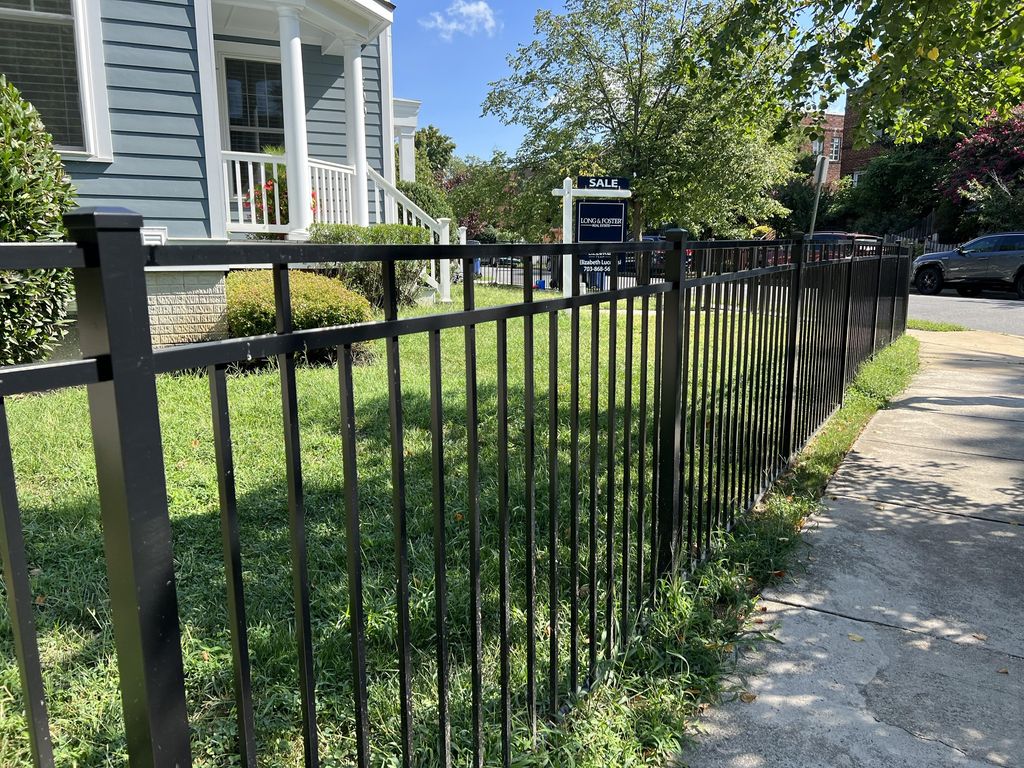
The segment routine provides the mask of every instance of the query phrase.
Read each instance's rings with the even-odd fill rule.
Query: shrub
[[[364,298],[347,289],[338,280],[308,272],[290,272],[290,289],[294,326],[298,330],[366,322],[371,319],[371,307]],[[235,337],[269,334],[275,331],[275,306],[272,270],[249,270],[232,272],[227,277],[227,312],[230,334]]]
[[[458,243],[458,224],[452,205],[444,191],[434,186],[421,182],[398,181],[397,188],[403,193],[426,213],[435,219],[447,218],[452,220],[450,231],[450,241],[453,245]]]
[[[0,74],[0,242],[23,242],[59,240],[63,237],[62,215],[73,206],[74,191],[64,172],[60,156],[52,147],[52,137],[47,133],[38,113],[4,76]],[[66,270],[33,270],[29,271],[0,271],[0,365],[21,364],[40,359],[63,336],[69,323],[66,312],[73,290],[71,273]]]
[[[309,242],[323,244],[377,245],[425,245],[431,243],[431,233],[423,228],[406,225],[375,225],[368,227],[353,225],[312,225]],[[383,272],[378,262],[357,262],[326,265],[321,271],[339,278],[347,287],[364,297],[377,308],[383,307]],[[420,277],[426,265],[426,261],[396,261],[396,277],[400,305],[414,304],[420,285]]]

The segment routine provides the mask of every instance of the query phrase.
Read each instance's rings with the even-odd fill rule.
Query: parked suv
[[[1024,299],[1024,232],[998,233],[977,238],[951,251],[925,254],[914,261],[914,285],[919,293],[925,295],[936,295],[945,287],[955,287],[960,296],[978,296],[985,287],[1000,290],[1015,289],[1019,297]]]

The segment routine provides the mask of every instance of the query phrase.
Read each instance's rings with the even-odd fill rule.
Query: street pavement
[[[948,290],[937,296],[923,296],[912,293],[910,297],[909,318],[959,324],[970,329],[1024,335],[1024,300],[1019,300],[1014,293],[987,292],[977,298],[961,298],[953,291]]]
[[[915,333],[922,341],[922,370],[902,396],[873,419],[828,487],[824,511],[810,519],[797,563],[781,584],[765,592],[760,620],[777,642],[760,644],[741,656],[735,688],[745,693],[707,711],[694,745],[679,760],[691,768],[879,768],[1024,766],[1024,634],[1020,628],[1021,587],[1024,578],[1024,338],[988,333]]]

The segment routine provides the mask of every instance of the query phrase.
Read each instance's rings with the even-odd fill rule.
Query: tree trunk
[[[632,237],[634,241],[638,241],[642,240],[644,227],[643,224],[643,208],[642,201],[636,197],[631,198],[632,217]]]

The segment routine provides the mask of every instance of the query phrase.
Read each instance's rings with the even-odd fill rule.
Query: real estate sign
[[[630,189],[630,179],[623,177],[593,176],[578,176],[576,186],[581,191],[608,190],[621,191]]]
[[[626,208],[625,203],[620,201],[608,202],[580,201],[577,206],[577,243],[624,242],[626,233]]]

